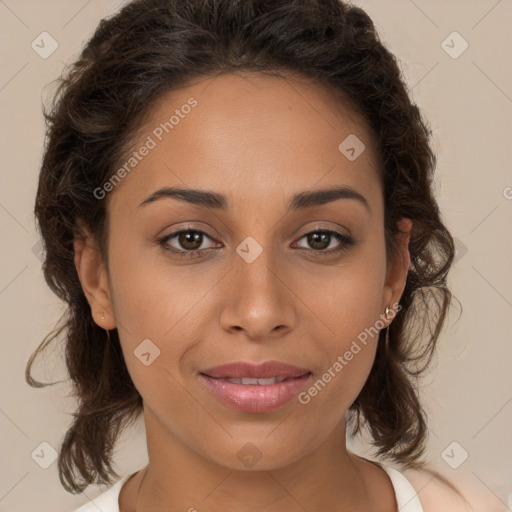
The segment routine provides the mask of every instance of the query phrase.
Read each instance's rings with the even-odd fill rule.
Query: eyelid
[[[337,232],[344,236],[350,237],[352,236],[350,230],[346,227],[340,224],[335,223],[336,228],[331,224],[327,224],[321,221],[312,221],[314,223],[308,222],[308,226],[310,226],[303,231],[303,227],[298,231],[302,233],[301,237],[312,232],[319,231],[324,231]],[[346,233],[340,232],[340,228],[346,230]]]
[[[320,256],[327,255],[339,254],[346,250],[352,246],[357,245],[356,241],[349,235],[344,234],[336,230],[317,227],[307,231],[300,236],[294,244],[299,243],[302,239],[311,234],[318,233],[327,233],[338,242],[338,247],[321,250],[317,250],[305,247],[299,247],[297,248]]]
[[[304,247],[298,247],[298,249],[321,256],[326,255],[340,254],[348,249],[352,246],[357,245],[357,243],[352,236],[340,232],[332,228],[318,224],[303,232],[296,240],[294,244],[298,243],[308,235],[319,232],[322,233],[327,233],[337,241],[341,246],[329,249],[320,250]],[[204,235],[215,243],[221,243],[213,236],[205,230],[186,225],[177,229],[169,234],[165,235],[157,240],[158,244],[168,251],[182,257],[193,257],[199,254],[212,251],[216,247],[210,247],[188,251],[183,249],[173,248],[172,246],[166,247],[167,242],[180,234],[184,232],[195,232]]]
[[[164,245],[168,240],[172,239],[180,234],[184,232],[194,232],[199,233],[205,236],[213,241],[213,242],[218,243],[214,236],[207,231],[203,229],[196,228],[188,225],[179,228],[157,239],[157,241],[160,245]],[[199,249],[195,251],[186,251],[174,248],[170,251],[179,252],[186,252],[190,254],[207,250],[210,248],[203,249]]]

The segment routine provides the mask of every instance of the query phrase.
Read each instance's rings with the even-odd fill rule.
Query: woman
[[[70,306],[60,326],[50,337],[66,332],[66,362],[80,406],[59,451],[60,480],[67,491],[78,493],[92,483],[113,483],[112,453],[120,430],[143,413],[150,462],[138,472],[124,477],[96,500],[78,509],[129,512],[175,510],[299,511],[319,509],[392,512],[468,510],[460,493],[422,460],[427,436],[427,421],[417,394],[416,378],[428,367],[452,297],[445,281],[454,256],[453,239],[443,223],[431,186],[435,162],[425,121],[409,98],[394,57],[380,42],[370,18],[360,9],[336,1],[143,0],[131,2],[112,18],[103,21],[61,84],[48,120],[48,138],[34,210],[46,248],[45,276],[50,288]],[[380,461],[364,459],[346,449],[347,427],[358,433],[366,425]],[[435,326],[424,333],[417,325]]]

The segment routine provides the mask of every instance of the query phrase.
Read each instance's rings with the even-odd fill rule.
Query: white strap
[[[389,476],[394,487],[398,508],[398,512],[424,512],[417,493],[411,484],[404,475],[397,470],[391,467],[381,463],[380,465],[386,472]]]

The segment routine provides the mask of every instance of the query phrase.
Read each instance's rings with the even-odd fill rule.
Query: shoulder
[[[434,471],[427,469],[401,469],[401,473],[407,478],[416,491],[422,505],[424,512],[470,512],[474,510],[471,506],[461,489],[458,489],[446,479]]]

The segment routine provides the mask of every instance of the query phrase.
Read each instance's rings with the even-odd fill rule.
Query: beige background
[[[424,381],[423,396],[430,414],[429,458],[433,467],[460,484],[469,495],[478,495],[482,503],[477,510],[497,511],[512,510],[512,336],[508,322],[512,315],[512,273],[510,269],[512,249],[512,176],[510,158],[512,123],[512,38],[510,30],[512,7],[511,0],[358,0],[374,20],[385,43],[398,57],[414,98],[429,119],[435,134],[434,144],[438,155],[438,198],[447,224],[457,239],[458,251],[450,282],[464,309],[459,321],[455,307],[440,340],[437,364]],[[64,63],[73,60],[101,17],[112,13],[121,3],[104,0],[78,1],[0,0],[1,47],[0,106],[2,114],[0,212],[2,243],[0,275],[1,334],[2,347],[0,420],[1,442],[0,511],[20,511],[69,512],[104,490],[90,486],[82,496],[74,496],[61,489],[55,461],[45,470],[34,461],[49,460],[51,450],[43,442],[58,449],[75,408],[66,383],[39,390],[30,388],[24,381],[24,368],[29,356],[58,319],[62,307],[45,285],[37,252],[38,239],[32,212],[43,145],[42,100],[52,89],[47,85],[60,74]],[[117,468],[121,475],[144,466],[147,459],[143,423],[124,434],[118,449]],[[36,376],[46,381],[66,378],[58,348],[36,367]],[[58,49],[45,60],[31,48],[31,42],[45,30],[58,42]],[[443,49],[442,42],[456,30],[470,46],[455,59]],[[446,40],[453,54],[462,48],[463,40],[452,35]],[[455,470],[444,459],[454,464],[465,454],[470,456]],[[458,443],[446,458],[441,453],[454,441]],[[356,444],[354,448],[364,454],[364,448]]]

